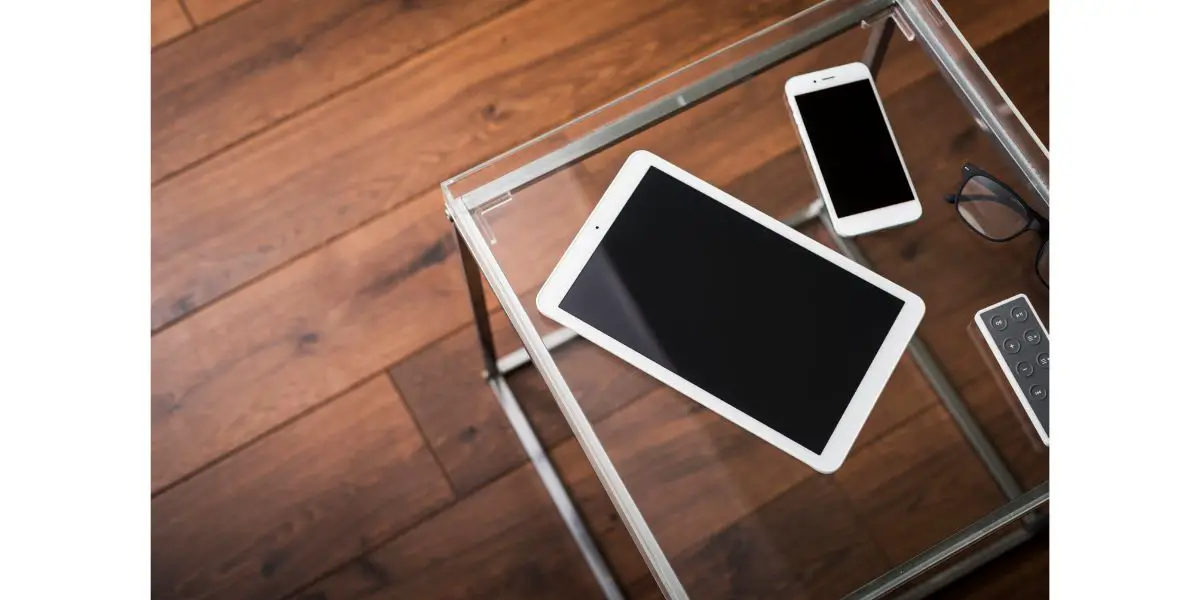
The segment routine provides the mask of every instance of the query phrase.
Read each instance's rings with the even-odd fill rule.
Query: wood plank
[[[991,371],[994,359],[987,351],[976,345],[970,324],[975,312],[982,307],[1022,291],[1028,293],[1036,308],[1043,311],[1045,294],[1033,293],[1030,282],[1019,276],[997,278],[978,293],[963,297],[957,304],[939,313],[927,314],[920,334],[971,411],[1018,480],[1027,488],[1043,481],[1048,477],[1048,453],[1031,431],[1026,430],[1027,421],[1023,411],[1019,412],[1006,382],[995,377]]]
[[[322,401],[396,362],[469,319],[469,308],[450,228],[433,193],[359,230],[358,236],[345,238],[292,264],[289,268],[257,284],[252,293],[237,295],[152,338],[152,487],[156,491],[250,441]]]
[[[691,598],[741,598],[832,599],[841,598],[889,568],[888,558],[875,546],[868,531],[850,508],[850,503],[831,478],[818,476],[806,479],[744,518],[672,560]],[[646,576],[630,587],[633,598],[654,597],[658,589],[652,578]]]
[[[561,0],[533,0],[460,36],[455,42],[425,53],[350,93],[342,95],[155,187],[152,193],[152,329],[159,329],[256,277],[427,190],[449,176],[517,144],[670,69],[794,12],[805,0],[763,0],[755,3],[648,1],[630,4],[616,0],[583,4]]]
[[[458,267],[444,261],[454,253],[449,227],[441,213],[441,194],[434,190],[257,283],[252,294],[234,295],[219,305],[157,335],[152,343],[153,433],[154,443],[153,486],[156,490],[236,448],[324,398],[396,362],[466,322],[469,313]],[[633,28],[642,37],[669,28],[666,23],[722,21],[711,28],[730,37],[741,22],[720,9],[693,15],[696,6],[670,7],[653,21],[644,21]],[[522,275],[528,279],[511,278],[517,289],[528,290],[537,283],[532,273]],[[259,215],[265,220],[278,223],[277,205]],[[263,231],[240,228],[248,238],[263,242]],[[156,244],[169,245],[172,236],[155,233]],[[207,227],[195,221],[186,227],[193,231]],[[194,309],[191,299],[175,308]],[[631,49],[623,48],[614,54],[627,57]],[[198,262],[203,269],[216,263]],[[160,223],[170,218],[158,212]]]
[[[906,353],[889,380],[877,401],[855,443],[855,447],[863,447],[885,435],[895,428],[904,426],[914,416],[931,407],[939,405],[940,401],[912,359],[910,354]]]
[[[152,388],[153,488],[157,491],[350,385],[399,361],[470,320],[469,304],[450,227],[441,211],[438,191],[430,194],[366,226],[254,286],[254,294],[237,295],[152,338]],[[445,411],[446,424],[425,411],[431,404],[440,411],[442,393],[458,394],[453,378],[438,380],[431,395],[412,389],[400,378],[400,384],[415,394],[413,404],[423,425],[428,427],[437,453],[446,461],[456,484],[466,490],[495,476],[516,456],[489,445],[503,418],[494,412],[478,412],[481,422],[461,424],[461,415]],[[455,370],[456,377],[480,368],[472,333],[463,333],[458,342],[465,371]],[[491,411],[487,391],[474,388],[470,393],[478,410]],[[509,278],[523,290],[536,285],[531,273]],[[474,448],[482,449],[494,463],[478,462]],[[489,434],[480,441],[471,436]]]
[[[152,180],[157,181],[341,90],[354,85],[481,22],[523,0],[475,0],[431,5],[353,0],[263,0],[152,55]]]
[[[382,542],[453,500],[452,492],[388,379],[378,376],[308,416],[152,500],[152,593],[155,598],[273,598],[285,596],[372,546]]]
[[[491,390],[484,382],[479,343],[473,326],[468,325],[389,369],[389,373],[401,391],[432,448],[460,495],[468,493],[514,467],[526,458]],[[569,383],[577,401],[591,420],[597,421],[659,386],[655,381],[581,338],[552,351],[560,370]],[[549,448],[571,437],[569,426],[537,370],[531,365],[512,374],[509,379],[511,387],[543,445]],[[518,337],[501,310],[495,310],[489,315],[500,354],[519,348]]]
[[[198,25],[205,24],[242,6],[250,4],[257,0],[181,0],[186,6]]]
[[[412,354],[470,319],[469,305],[449,224],[437,207],[439,194],[432,191],[428,196],[380,219],[256,285],[254,295],[237,295],[152,338],[152,485],[156,491],[226,454],[348,386]],[[462,393],[455,379],[481,368],[473,333],[463,329],[452,345],[458,349],[451,378],[432,379],[426,374],[411,384],[402,372],[397,379],[404,390],[414,393],[413,406],[458,486],[465,491],[492,478],[520,456],[512,446],[501,452],[495,434],[508,429],[482,384]],[[458,412],[426,412],[446,409],[445,393],[471,399],[480,421],[466,424]],[[608,358],[591,358],[571,369],[586,370]],[[512,282],[528,290],[535,282],[517,277]],[[599,391],[582,397],[611,398]],[[627,369],[622,378],[636,379],[638,375]],[[494,462],[477,461],[481,452]]]
[[[152,47],[159,45],[176,38],[193,29],[192,25],[184,12],[179,0],[151,0],[151,39]]]
[[[153,487],[156,491],[242,445],[342,389],[396,363],[470,321],[469,303],[451,229],[440,207],[441,192],[435,190],[256,284],[253,294],[237,294],[152,338],[152,393]],[[509,275],[517,289],[529,290],[539,282],[532,271]],[[481,464],[483,475],[462,474],[468,489],[496,471]],[[456,437],[460,432],[434,431],[439,451],[445,436]],[[421,394],[414,405],[424,406]]]
[[[438,341],[389,369],[389,374],[402,394],[458,494],[463,497],[528,460],[493,393],[483,378],[483,364],[479,340],[473,326],[464,326],[451,335]],[[508,349],[517,345],[515,333],[498,310],[491,315],[498,347]]]
[[[1048,293],[1030,272],[1016,268],[1004,273],[985,278],[981,283],[979,273],[965,274],[961,280],[953,276],[952,267],[947,266],[947,282],[935,284],[923,284],[924,278],[894,277],[923,297],[927,304],[927,312],[918,333],[938,361],[951,383],[960,390],[973,383],[986,372],[987,362],[995,359],[978,351],[971,342],[974,315],[979,309],[1019,293],[1026,293],[1039,314],[1045,314],[1044,303]],[[972,259],[981,265],[997,259],[985,253],[982,257],[968,246],[956,246],[949,249],[960,252],[963,264]],[[962,294],[955,294],[954,282],[960,282]],[[896,271],[878,269],[891,278]],[[927,293],[928,286],[936,288],[936,293]]]
[[[598,598],[602,596],[584,562],[531,466],[526,465],[494,482],[379,549],[354,561],[301,593],[296,600],[334,600],[368,598],[486,598],[490,599],[565,598]]]
[[[667,388],[660,388],[595,425],[596,432],[665,552],[670,556],[677,555],[751,512],[815,472],[706,409]],[[637,552],[631,552],[626,532],[578,444],[571,439],[550,452],[620,581],[628,586],[647,572]]]
[[[894,563],[899,564],[1003,504],[1003,497],[954,424],[947,411],[936,405],[871,444],[854,449],[842,468],[833,475],[871,530],[874,539]]]
[[[1049,479],[1049,450],[1041,441],[1012,390],[997,368],[997,372],[982,377],[962,390],[963,398],[1002,457],[1024,488],[1029,489]]]
[[[1050,537],[1048,533],[1044,533],[989,563],[950,586],[928,597],[928,600],[1009,600],[1015,598],[1030,600],[1049,598],[1050,570]]]
[[[577,339],[553,351],[558,368],[568,383],[575,398],[591,423],[597,423],[624,406],[662,387],[657,381],[592,343],[582,339]],[[510,383],[544,445],[553,446],[571,438],[572,434],[566,421],[539,373],[533,367],[514,374]]]

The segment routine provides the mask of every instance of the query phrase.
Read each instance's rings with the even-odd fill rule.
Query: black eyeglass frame
[[[1048,287],[1049,283],[1043,276],[1038,266],[1048,246],[1049,236],[1049,220],[1038,213],[1018,194],[1009,186],[994,176],[975,165],[968,162],[963,164],[961,181],[956,191],[944,198],[946,202],[953,205],[958,216],[969,229],[991,242],[1003,243],[1012,240],[1028,231],[1034,231],[1042,241],[1036,254],[1034,264],[1036,276]],[[963,215],[958,202],[963,199],[962,193],[968,183],[975,177],[982,177],[993,183],[1008,194],[1017,204],[1017,208],[1026,215],[1027,219],[1023,227],[1012,234],[1002,238],[992,237],[971,224]],[[1002,196],[973,197],[970,201],[991,201],[1014,208],[1003,200]]]

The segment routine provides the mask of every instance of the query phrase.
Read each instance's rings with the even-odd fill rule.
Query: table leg
[[[476,331],[480,345],[485,369],[484,374],[485,378],[491,379],[499,374],[494,338],[489,319],[483,285],[482,275],[475,259],[470,250],[466,245],[457,227],[453,227],[465,278],[468,289]]]
[[[609,565],[600,551],[576,506],[569,496],[560,475],[541,444],[507,381],[508,373],[528,363],[528,353],[522,357],[510,355],[498,360],[483,287],[483,277],[476,259],[455,224],[454,229],[470,299],[475,325],[484,363],[483,374],[500,407],[590,570],[606,600],[623,600],[624,596]],[[570,337],[565,337],[560,343],[565,343]]]

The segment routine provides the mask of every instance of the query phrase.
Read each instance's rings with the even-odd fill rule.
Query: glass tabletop
[[[538,369],[579,444],[553,448],[548,457],[569,484],[594,472],[603,487],[593,499],[571,490],[613,579],[628,596],[828,598],[914,594],[1028,538],[1045,521],[1049,454],[971,325],[975,311],[1023,292],[1048,327],[1048,289],[1036,276],[1037,235],[1027,234],[999,244],[973,233],[943,196],[957,190],[964,163],[976,165],[1012,187],[1037,211],[1048,216],[1048,153],[1018,108],[1044,133],[1048,113],[1045,87],[1024,84],[1008,98],[935,1],[830,0],[665,77],[443,184],[448,212],[469,252],[526,348],[489,366],[499,381],[518,368]],[[534,304],[535,295],[627,156],[647,149],[920,295],[928,308],[915,340],[890,379],[842,467],[831,475],[821,474],[540,315]],[[855,61],[877,67],[877,86],[923,207],[923,216],[914,224],[844,240],[831,234],[785,101],[782,87],[790,76]],[[1039,51],[1017,38],[996,52]]]

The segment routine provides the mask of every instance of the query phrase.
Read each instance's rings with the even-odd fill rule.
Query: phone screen
[[[861,80],[798,95],[794,99],[828,191],[829,199],[838,217],[846,217],[913,200],[915,196],[909,184],[880,105],[869,81]]]

